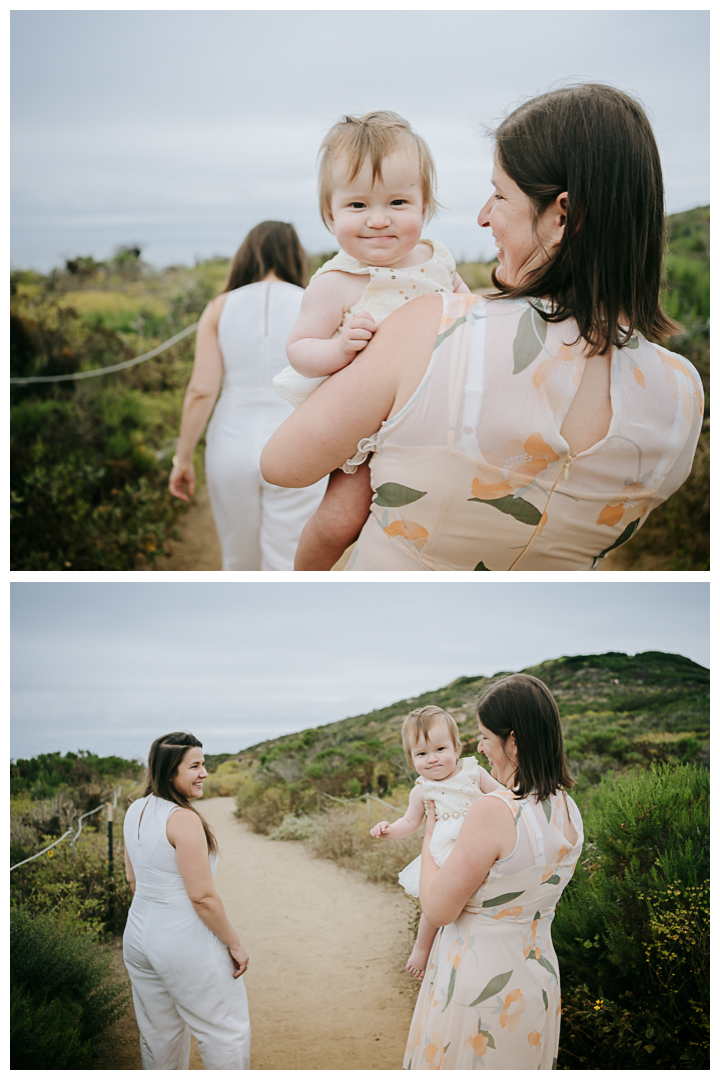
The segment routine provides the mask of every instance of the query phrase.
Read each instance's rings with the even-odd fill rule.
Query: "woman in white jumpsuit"
[[[228,919],[212,880],[218,858],[213,833],[188,801],[202,796],[202,781],[207,775],[200,743],[191,734],[172,733],[154,741],[150,752],[145,794],[129,806],[124,823],[126,871],[134,895],[123,939],[123,957],[131,980],[134,1005],[140,1036],[143,1069],[188,1070],[191,1033],[195,1035],[206,1070],[249,1069],[250,1029],[246,992],[241,977],[247,969],[248,957]]]
[[[259,466],[260,453],[269,437],[294,410],[273,391],[272,378],[287,365],[285,344],[298,316],[306,278],[307,260],[292,224],[265,221],[252,229],[236,254],[224,292],[209,302],[198,324],[194,370],[186,393],[180,434],[169,482],[170,493],[187,502],[195,489],[193,453],[214,408],[207,434],[205,464],[208,489],[222,552],[224,570],[292,571],[295,551],[303,526],[322,500],[326,481],[305,489],[278,487],[263,480]]]

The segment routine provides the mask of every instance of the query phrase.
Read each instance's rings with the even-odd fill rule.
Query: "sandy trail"
[[[221,855],[215,880],[229,916],[252,960],[244,980],[248,994],[252,1028],[251,1069],[400,1069],[416,995],[416,986],[403,969],[413,941],[408,930],[408,905],[399,889],[376,885],[325,860],[313,858],[301,843],[269,841],[235,819],[233,798],[214,798],[204,802],[201,808],[217,837]],[[117,1023],[106,1043],[104,1068],[141,1068],[134,1015]],[[190,1069],[203,1068],[194,1041]]]

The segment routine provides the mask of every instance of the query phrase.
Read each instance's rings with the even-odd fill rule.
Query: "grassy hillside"
[[[578,781],[577,794],[581,802],[605,773],[622,773],[655,762],[709,764],[709,671],[683,656],[650,651],[632,656],[613,652],[600,655],[561,657],[525,670],[546,682],[558,701],[571,771]],[[207,790],[228,793],[245,790],[250,805],[270,793],[264,832],[278,824],[285,812],[307,812],[323,804],[323,796],[355,796],[367,791],[381,796],[415,781],[400,746],[400,727],[407,712],[432,702],[448,710],[456,718],[467,755],[475,752],[477,727],[474,703],[489,679],[485,676],[460,677],[448,685],[364,714],[295,734],[269,740],[235,754],[207,755],[211,775]]]
[[[185,507],[166,492],[167,478],[178,432],[183,397],[192,366],[194,335],[190,335],[161,356],[131,369],[100,378],[11,388],[11,570],[128,570],[149,566],[165,552]],[[11,376],[67,374],[111,365],[146,352],[196,321],[208,300],[222,289],[230,261],[217,258],[189,267],[170,267],[157,272],[143,262],[139,248],[119,248],[112,259],[102,262],[79,256],[47,275],[21,270],[11,273]],[[629,543],[609,557],[613,569],[708,569],[709,416],[692,476],[682,489],[657,511]],[[709,207],[669,217],[668,310],[686,326],[683,334],[669,345],[696,363],[709,393]],[[458,267],[471,288],[489,288],[490,264],[468,263]],[[312,256],[313,269],[332,253]],[[201,475],[202,445],[195,459]]]

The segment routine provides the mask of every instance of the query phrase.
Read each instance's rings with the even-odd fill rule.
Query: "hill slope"
[[[631,656],[613,651],[599,655],[560,657],[524,670],[546,682],[558,701],[571,770],[579,782],[578,794],[597,784],[607,770],[621,771],[652,761],[709,763],[709,670],[682,656],[651,651]],[[295,809],[305,807],[311,793],[323,792],[334,797],[372,791],[382,795],[396,786],[414,780],[400,747],[400,724],[409,711],[427,704],[437,704],[452,714],[458,723],[466,754],[475,752],[477,728],[474,703],[490,679],[485,676],[460,677],[448,685],[371,712],[254,745],[235,755],[208,755],[207,762],[216,782],[226,782],[229,794],[240,780],[252,780],[261,788],[275,787],[297,796],[289,800]]]

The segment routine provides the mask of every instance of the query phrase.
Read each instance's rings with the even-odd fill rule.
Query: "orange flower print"
[[[517,1026],[520,1020],[521,1014],[525,1010],[526,1004],[524,997],[519,989],[515,989],[505,996],[503,1007],[499,1017],[499,1022],[501,1027],[509,1031],[513,1031]]]
[[[640,387],[645,388],[646,384],[645,378],[642,371],[638,367],[633,365],[632,369],[635,380]]]
[[[569,853],[569,847],[565,845],[562,845],[555,860],[551,866],[546,865],[544,873],[541,880],[544,882],[554,875],[555,872],[565,856]]]
[[[487,1037],[483,1032],[480,1032],[473,1037],[469,1037],[465,1042],[465,1046],[473,1048],[474,1057],[481,1057],[486,1054],[489,1043]]]
[[[641,506],[639,497],[641,492],[646,493],[645,485],[638,483],[632,483],[624,488],[617,502],[614,501],[605,505],[598,515],[596,524],[601,525],[615,526],[622,520],[627,511],[634,511],[640,505],[640,517],[644,516],[648,509],[647,505]]]
[[[411,521],[396,520],[383,529],[389,537],[401,537],[411,542],[417,549],[421,549],[425,544],[429,536],[428,532],[423,526]]]
[[[444,1052],[442,1048],[443,1044],[441,1038],[438,1034],[434,1034],[431,1041],[424,1051],[423,1056],[430,1067],[438,1069],[442,1068],[444,1063]],[[435,1059],[438,1054],[440,1055],[438,1062],[435,1062]]]
[[[567,378],[571,379],[573,385],[578,385],[580,374],[579,367],[571,345],[562,344],[555,356],[547,357],[535,365],[532,376],[533,385],[538,389],[548,380],[548,385],[545,389],[549,397],[553,396],[551,391],[557,387],[557,392],[566,392]]]
[[[522,443],[518,440],[513,440],[496,450],[482,451],[487,463],[502,471],[503,477],[499,478],[496,472],[488,473],[486,478],[479,476],[473,479],[471,491],[475,498],[486,500],[500,499],[526,486],[528,482],[547,469],[551,463],[558,460],[558,456],[550,446],[545,442],[540,433],[533,433]]]
[[[681,392],[683,396],[683,411],[688,422],[693,423],[692,413],[698,410],[701,416],[704,409],[704,396],[700,387],[684,363],[671,353],[655,348],[665,368],[665,381],[668,389],[674,400],[679,400]],[[685,380],[678,380],[676,372],[683,376]]]
[[[541,1034],[537,1031],[533,1031],[528,1034],[527,1039],[528,1043],[530,1047],[540,1051],[541,1045]]]
[[[522,913],[524,909],[520,905],[515,907],[503,909],[493,916],[494,919],[500,919],[504,917],[516,917]]]
[[[540,955],[540,949],[536,947],[535,943],[538,925],[539,920],[537,918],[533,920],[524,952],[525,959],[531,958],[534,959],[539,959]]]

